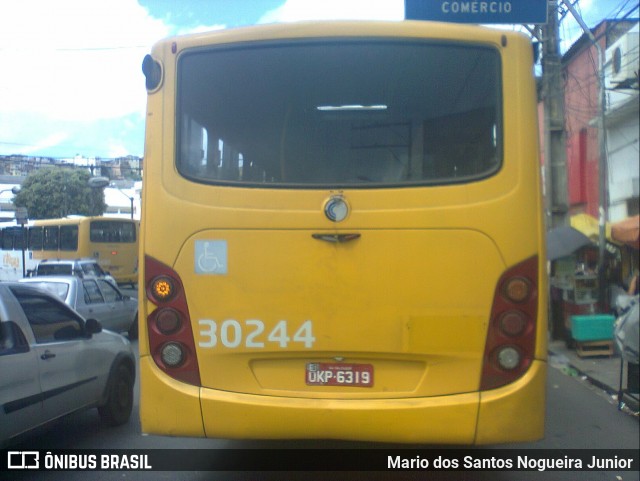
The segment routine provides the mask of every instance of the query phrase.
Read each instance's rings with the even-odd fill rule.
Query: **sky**
[[[0,16],[0,155],[18,154],[59,158],[72,158],[76,156],[111,158],[129,155],[143,157],[146,92],[141,67],[142,60],[156,41],[166,36],[255,24],[320,19],[356,19],[403,20],[404,0],[54,0],[21,0],[4,2]],[[605,18],[617,18],[638,0],[580,0],[577,6],[590,28]],[[569,15],[561,24],[560,33],[566,45],[578,38],[582,31]]]

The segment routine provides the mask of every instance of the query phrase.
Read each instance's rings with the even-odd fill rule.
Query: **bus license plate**
[[[340,386],[363,387],[373,387],[373,365],[369,364],[322,363],[307,363],[306,368],[306,384],[314,386]]]

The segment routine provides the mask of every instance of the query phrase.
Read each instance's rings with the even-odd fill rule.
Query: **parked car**
[[[136,339],[138,334],[138,324],[137,320],[138,304],[137,299],[124,294],[113,284],[101,278],[86,277],[82,278],[70,275],[62,276],[55,276],[51,275],[21,279],[19,283],[25,283],[46,290],[55,295],[86,318],[94,318],[101,322],[103,328],[122,333],[127,332],[130,339]]]
[[[33,275],[38,276],[47,276],[74,275],[83,278],[88,276],[91,277],[101,278],[110,281],[114,286],[118,286],[116,280],[111,276],[109,272],[105,271],[95,259],[43,259],[36,267]]]
[[[56,297],[26,284],[14,283],[0,283],[0,407],[0,446],[8,445],[15,437],[75,411],[97,407],[102,420],[109,425],[120,425],[128,422],[132,410],[135,373],[135,358],[129,341],[121,335],[102,330],[100,322],[94,319],[85,320],[76,312]]]

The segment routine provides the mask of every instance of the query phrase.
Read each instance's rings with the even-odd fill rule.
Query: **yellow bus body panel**
[[[146,402],[140,404],[140,418],[144,433],[160,433],[170,436],[204,437],[204,431],[200,411],[199,387],[179,382],[167,376],[159,370],[150,357],[140,358],[140,376],[141,392],[153,399],[154,403]]]
[[[331,438],[380,441],[480,444],[540,439],[544,428],[544,397],[546,366],[546,273],[535,99],[530,42],[509,32],[461,26],[415,22],[392,23],[343,22],[261,27],[165,40],[154,47],[153,56],[163,61],[163,87],[149,95],[145,152],[140,292],[141,419],[143,432],[231,438]],[[203,185],[179,176],[174,163],[176,60],[183,50],[212,44],[331,36],[410,37],[476,42],[496,48],[502,54],[503,165],[495,175],[469,183],[389,189],[276,189]],[[536,255],[538,260],[537,313],[535,359],[525,375],[507,386],[484,392],[479,390],[484,350],[494,290],[503,271]],[[156,307],[145,298],[143,256],[147,255],[174,269],[184,283],[202,384],[200,388],[175,381],[158,369],[151,358],[146,333],[146,318]],[[373,364],[373,387],[306,386],[305,365],[310,362],[339,362]],[[225,276],[196,274],[196,241],[226,241],[229,270]],[[290,336],[307,320],[313,321],[313,347],[291,342],[283,348],[265,337],[286,320]],[[348,218],[336,225],[322,213],[326,200],[341,193],[351,208]],[[361,238],[336,246],[313,238],[311,234],[339,234],[358,233]],[[262,346],[256,349],[245,342],[252,325],[246,321],[263,322]],[[215,345],[205,333],[213,323],[217,328]],[[224,346],[219,337],[225,322],[227,342]]]
[[[183,276],[195,338],[203,387],[245,393],[313,397],[397,397],[400,393],[411,398],[477,391],[488,320],[495,285],[505,266],[489,237],[470,230],[359,230],[361,238],[342,245],[316,240],[308,230],[201,231],[186,243],[174,266],[179,273],[193,270],[195,255],[192,248],[196,240],[225,239],[228,246],[229,275]],[[350,363],[374,364],[375,383],[371,388],[306,386],[304,373],[306,362],[334,362],[335,357]],[[284,319],[291,341],[285,347],[267,338]],[[316,340],[309,347],[293,339],[294,333],[307,321]],[[216,322],[216,346],[203,347],[209,338],[202,334],[209,321]],[[470,265],[484,274],[482,282],[467,272]],[[253,339],[262,347],[249,347],[250,333],[258,333]],[[458,280],[456,287],[447,282],[433,282],[437,278]],[[251,325],[257,322],[265,327],[260,333]]]
[[[489,444],[504,443],[506,438],[511,442],[516,442],[538,440],[544,438],[544,424],[546,408],[546,381],[547,363],[536,361],[525,375],[509,386],[501,389],[480,392],[480,407],[476,440],[476,444]]]

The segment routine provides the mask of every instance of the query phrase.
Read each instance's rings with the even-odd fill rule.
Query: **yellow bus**
[[[35,220],[31,222],[28,231],[28,250],[33,259],[67,259],[90,258],[96,259],[104,270],[109,272],[118,283],[136,283],[138,276],[138,248],[139,224],[136,220],[102,217],[93,217],[71,216],[63,219]]]
[[[406,21],[402,22],[325,22],[247,27],[172,38],[158,42],[143,62],[148,96],[141,231],[140,324],[141,416],[143,433],[233,438],[306,438],[458,444],[480,444],[534,440],[543,436],[546,366],[546,271],[531,41],[519,34],[472,26]]]

